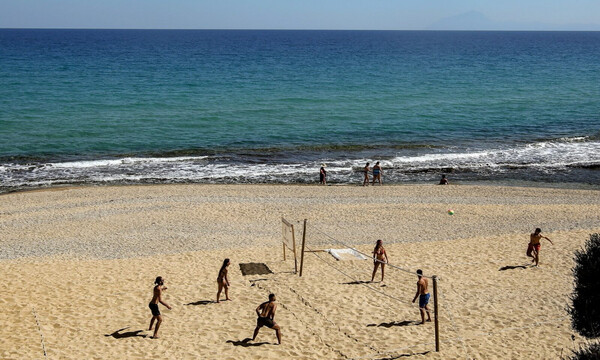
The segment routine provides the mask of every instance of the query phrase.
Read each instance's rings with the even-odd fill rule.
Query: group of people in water
[[[364,168],[362,168],[363,178],[363,186],[374,185],[376,182],[382,185],[382,180],[383,170],[378,160],[372,168],[370,166],[370,162],[367,162]],[[327,185],[327,177],[326,164],[322,163],[319,172],[319,184],[323,185]],[[448,185],[448,180],[444,174],[439,183],[441,185]],[[371,180],[370,174],[372,174],[372,178]]]
[[[274,320],[277,307],[275,294],[270,294],[267,301],[263,302],[256,308],[257,322],[253,335],[252,340],[256,339],[260,329],[264,326],[274,330],[279,344],[281,344],[281,330],[278,324]],[[159,276],[155,279],[152,299],[149,304],[152,315],[149,328],[149,331],[154,330],[153,338],[158,338],[158,331],[162,321],[162,317],[158,305],[159,303],[171,310],[171,306],[162,300],[162,293],[167,290],[164,277]],[[414,304],[418,298],[419,302],[419,308],[421,319],[420,325],[431,321],[431,315],[428,305],[430,298],[430,294],[428,290],[428,279],[423,275],[423,271],[420,269],[415,272],[418,278],[416,292],[412,301]],[[374,268],[372,273],[371,282],[373,282],[378,269],[381,268],[381,282],[384,282],[385,270],[385,265],[389,263],[389,259],[382,240],[377,240],[376,244],[372,252],[373,256]],[[527,256],[532,258],[532,262],[537,266],[539,265],[539,255],[541,247],[541,239],[546,239],[552,244],[552,240],[547,237],[542,235],[540,228],[536,228],[534,232],[530,235],[530,241],[526,253]],[[230,300],[228,291],[230,286],[228,275],[228,268],[230,264],[230,259],[226,258],[223,262],[218,274],[217,281],[217,289],[216,303],[219,303],[221,294],[224,290],[226,301]]]

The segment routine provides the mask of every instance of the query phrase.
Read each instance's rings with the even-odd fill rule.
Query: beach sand
[[[381,187],[252,185],[164,185],[147,186],[67,188],[63,190],[13,193],[0,196],[0,268],[4,282],[0,304],[0,359],[143,359],[156,356],[171,359],[317,359],[385,359],[408,355],[416,359],[502,359],[559,358],[585,342],[571,327],[566,309],[572,288],[573,252],[581,247],[592,232],[600,232],[600,192],[592,190],[474,186],[385,186]],[[308,219],[307,246],[312,249],[343,248],[345,243],[369,254],[377,238],[383,240],[391,262],[404,270],[386,268],[385,283],[368,283],[373,266],[370,260],[336,261],[329,253],[305,253],[304,276],[294,275],[294,261],[282,259],[281,216],[295,223],[298,246],[301,238],[301,219]],[[411,301],[416,291],[416,269],[439,276],[439,318],[441,352],[434,352],[434,324],[417,325],[419,310]],[[274,331],[263,327],[256,341],[249,341],[256,322],[254,310],[272,292],[277,295],[279,307],[275,320],[282,326],[283,344],[277,346]],[[148,329],[153,279],[159,275],[165,277],[168,288],[163,299],[174,308],[170,311],[161,306],[164,318],[159,339],[151,339]],[[555,245],[542,241],[540,268],[530,267],[525,254],[530,232],[539,226]],[[226,256],[230,258],[231,301],[215,304],[217,271]],[[239,263],[264,262],[274,273],[266,275],[242,276]]]

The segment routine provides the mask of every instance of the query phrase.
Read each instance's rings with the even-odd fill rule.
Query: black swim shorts
[[[153,316],[160,316],[161,314],[159,309],[158,304],[149,303],[149,307],[151,311]]]
[[[258,317],[257,322],[257,327],[267,326],[269,328],[273,328],[275,325],[272,319],[271,319],[267,317]]]

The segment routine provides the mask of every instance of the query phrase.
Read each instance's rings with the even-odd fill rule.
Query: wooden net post
[[[439,353],[440,347],[439,336],[439,332],[438,309],[438,277],[434,274],[432,278],[433,279],[433,283],[434,303],[434,313],[435,335],[435,351]]]
[[[299,276],[302,277],[304,258],[305,249],[306,233],[307,223],[307,219],[304,219],[303,228],[302,240],[301,255],[301,259]]]
[[[295,226],[291,225],[292,239],[293,249],[294,261],[295,269],[295,273],[298,273],[298,269],[297,256],[295,238],[295,232],[294,227]],[[285,244],[284,247],[285,249]]]

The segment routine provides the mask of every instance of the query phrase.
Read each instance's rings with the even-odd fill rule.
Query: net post
[[[438,277],[435,275],[432,276],[433,282],[434,304],[434,313],[435,335],[435,351],[438,352],[440,351],[439,332],[438,309]]]
[[[307,219],[304,219],[303,226],[302,243],[301,252],[301,256],[300,269],[299,276],[301,277],[303,272],[303,268],[304,258],[305,249],[306,233]]]
[[[283,248],[283,261],[286,261],[285,241],[285,237],[283,235],[283,244],[282,242]],[[283,216],[282,217],[282,234],[285,234],[285,220]]]
[[[294,226],[292,223],[291,227],[292,237],[293,253],[294,257],[295,273],[298,273],[298,269],[297,256],[295,238],[295,233]],[[284,246],[285,248],[285,243]]]

